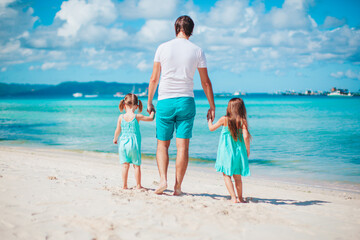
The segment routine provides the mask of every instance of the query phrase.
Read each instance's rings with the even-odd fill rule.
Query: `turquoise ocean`
[[[344,184],[355,190],[360,190],[360,97],[342,98],[334,98],[323,96],[289,96],[267,95],[248,95],[243,97],[247,108],[250,131],[253,137],[251,145],[250,167],[252,176],[259,176],[305,183],[314,183],[325,182],[329,185]],[[76,99],[0,99],[0,145],[35,146],[77,150],[108,152],[117,153],[117,146],[112,143],[114,131],[119,113],[118,106],[120,99],[114,98]],[[210,132],[207,127],[206,116],[208,104],[206,99],[198,98],[196,102],[196,109],[197,113],[190,145],[190,155],[192,164],[200,165],[213,165],[216,159],[217,147],[221,128],[214,132]],[[155,122],[140,122],[142,137],[142,153],[146,155],[155,156],[156,147]],[[229,98],[216,98],[216,119],[224,115]],[[173,141],[169,151],[173,160],[176,154],[175,141]],[[146,98],[141,100],[146,105]]]

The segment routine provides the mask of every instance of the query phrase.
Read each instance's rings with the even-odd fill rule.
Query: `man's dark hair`
[[[176,36],[178,35],[180,31],[183,31],[187,37],[190,37],[192,34],[194,27],[194,23],[192,19],[188,16],[187,15],[183,15],[183,16],[178,17],[175,23],[175,28]]]

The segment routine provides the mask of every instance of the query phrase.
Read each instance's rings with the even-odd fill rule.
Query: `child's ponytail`
[[[138,100],[139,112],[140,113],[141,113],[143,109],[143,105],[141,100]]]
[[[125,106],[125,100],[124,99],[120,101],[119,108],[121,112],[124,110]]]

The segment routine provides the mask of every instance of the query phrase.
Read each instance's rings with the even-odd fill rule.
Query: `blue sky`
[[[360,85],[360,0],[274,0],[270,1],[252,0],[221,0],[217,1],[181,0],[126,0],[122,1],[108,0],[71,0],[67,1],[53,0],[34,0],[30,1],[0,0],[0,82],[13,83],[42,83],[55,84],[65,81],[89,81],[98,80],[124,82],[148,82],[150,76],[155,50],[159,44],[174,37],[173,24],[177,17],[184,14],[190,15],[195,21],[194,35],[189,39],[204,49],[207,58],[209,74],[216,92],[239,90],[249,92],[269,92],[291,89],[301,91],[308,89],[319,90],[328,90],[334,86],[358,92]],[[201,88],[197,73],[195,79],[195,88]]]

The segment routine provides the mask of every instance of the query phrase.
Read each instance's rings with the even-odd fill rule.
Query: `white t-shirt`
[[[158,100],[180,97],[194,97],[193,88],[194,85],[193,78],[197,68],[206,68],[206,60],[205,55],[201,48],[189,41],[183,38],[176,38],[164,43],[159,46],[155,54],[154,62],[160,62],[161,66],[161,76],[158,93]]]

